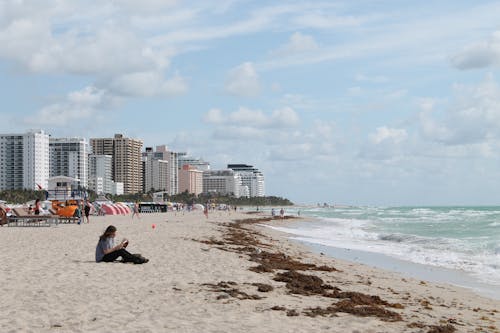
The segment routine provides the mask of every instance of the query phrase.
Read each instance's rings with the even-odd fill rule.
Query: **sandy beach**
[[[302,245],[287,240],[285,235],[264,226],[266,222],[273,225],[287,222],[259,214],[216,212],[206,218],[201,212],[183,213],[143,214],[139,220],[126,216],[91,217],[91,223],[82,225],[71,224],[48,227],[0,227],[2,268],[0,272],[1,287],[0,324],[3,332],[321,332],[500,332],[500,301],[479,296],[468,290],[449,285],[402,277],[398,274],[350,262],[314,254]],[[109,224],[116,225],[118,239],[125,237],[130,240],[129,251],[149,258],[150,262],[143,265],[115,263],[95,263],[94,256],[98,237]]]

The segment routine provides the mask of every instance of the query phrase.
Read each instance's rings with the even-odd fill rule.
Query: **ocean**
[[[287,209],[286,213],[292,215],[300,214],[306,220],[275,229],[291,234],[291,238],[312,245],[328,254],[330,247],[332,256],[339,253],[338,249],[353,251],[347,259],[362,257],[359,253],[377,254],[401,263],[405,262],[463,273],[464,278],[457,280],[456,284],[477,289],[482,288],[500,298],[500,207],[336,207],[332,208],[314,207],[297,207],[293,209]],[[373,256],[364,256],[367,261],[373,261]],[[307,220],[308,216],[315,219]],[[381,261],[380,257],[374,262]]]

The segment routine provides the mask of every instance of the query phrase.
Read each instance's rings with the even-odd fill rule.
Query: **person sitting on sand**
[[[41,210],[40,199],[36,199],[35,203],[34,212],[35,215],[40,215]]]
[[[99,241],[96,247],[96,251],[95,256],[96,262],[111,262],[115,261],[118,257],[122,257],[122,263],[131,262],[135,264],[140,264],[147,263],[149,260],[139,255],[131,254],[125,249],[129,243],[127,239],[122,240],[122,242],[115,246],[116,229],[113,225],[109,225],[106,229],[104,233],[100,236]]]

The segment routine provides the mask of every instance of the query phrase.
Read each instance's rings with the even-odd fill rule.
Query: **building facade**
[[[93,153],[99,155],[112,155],[112,167],[113,181],[123,183],[123,190],[124,194],[132,194],[142,192],[143,189],[141,152],[143,143],[142,140],[124,137],[122,134],[115,134],[114,138],[94,138],[90,139],[90,143]]]
[[[179,192],[186,192],[191,193],[197,195],[201,194],[203,191],[203,171],[198,170],[197,168],[189,165],[190,164],[184,164],[179,170]]]
[[[13,189],[29,189],[36,190],[42,188],[47,188],[49,176],[49,135],[41,130],[33,130],[23,134],[0,134],[0,190]]]
[[[246,193],[245,188],[242,184],[241,177],[236,173],[232,170],[212,170],[203,172],[203,193],[206,194],[234,195],[236,197],[240,197],[242,193]]]
[[[114,192],[113,186],[112,171],[112,155],[104,155],[90,154],[88,160],[89,158],[89,168],[88,187],[92,190],[99,194],[108,194]]]
[[[162,159],[164,154],[156,154],[151,147],[146,147],[146,151],[142,153],[143,173],[143,192],[146,193],[150,191],[156,192],[157,191],[165,191],[169,192],[169,165],[168,161]]]
[[[264,177],[262,173],[256,168],[251,165],[241,164],[228,164],[227,168],[232,170],[241,177],[242,185],[248,187],[249,194],[247,195],[250,197],[261,197],[265,196],[265,186]]]
[[[65,176],[78,179],[79,181],[79,185],[85,188],[88,188],[88,166],[89,144],[85,139],[79,138],[50,138],[49,142],[50,164],[50,177]]]
[[[153,161],[154,159],[159,160],[166,161],[168,165],[167,176],[167,183],[165,191],[170,195],[173,195],[179,193],[178,165],[178,153],[176,152],[170,151],[166,145],[155,146],[157,147],[153,152],[153,149],[149,147],[147,148],[147,152],[151,154]]]

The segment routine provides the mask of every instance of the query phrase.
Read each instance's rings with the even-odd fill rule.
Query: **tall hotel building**
[[[241,177],[242,185],[248,187],[250,197],[260,197],[265,196],[265,188],[264,177],[262,173],[256,168],[251,165],[241,164],[228,164],[227,168],[232,170]]]
[[[113,187],[114,183],[112,179],[112,155],[101,155],[89,154],[89,188],[94,191],[98,194],[107,194],[115,192]]]
[[[42,130],[33,130],[23,134],[0,134],[0,190],[19,189],[29,189],[36,190],[40,187],[47,188],[49,175],[49,136]]]
[[[195,167],[188,164],[184,164],[179,170],[179,192],[183,192],[186,191],[193,194],[198,195],[203,192],[203,171],[199,170]]]
[[[169,164],[167,160],[163,160],[163,153],[155,153],[151,147],[146,147],[146,151],[142,153],[143,173],[143,192],[146,193],[150,191],[156,192],[161,191],[167,191],[170,195],[169,186]]]
[[[92,152],[97,155],[112,155],[112,170],[114,182],[118,182],[123,183],[124,191],[125,194],[132,194],[142,192],[142,169],[141,152],[143,143],[142,140],[123,137],[123,134],[115,134],[114,138],[94,138],[90,139],[90,144],[92,148]]]
[[[79,138],[50,138],[49,144],[50,158],[50,177],[61,176],[66,176],[78,179],[80,186],[87,188],[88,184],[87,175],[88,177],[88,164],[89,144],[85,139]]]
[[[151,147],[146,148],[146,152],[143,156],[153,163],[147,165],[151,166],[145,172],[144,177],[148,177],[144,180],[145,192],[146,192],[152,189],[165,191],[172,195],[179,193],[178,164],[178,152],[169,151],[166,145],[156,146],[155,152]],[[165,169],[166,167],[166,184],[163,183]],[[152,168],[157,168],[157,171],[153,171]],[[152,162],[153,161],[159,161],[157,162]]]

